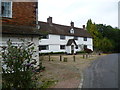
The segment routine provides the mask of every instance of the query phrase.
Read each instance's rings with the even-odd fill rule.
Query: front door
[[[71,54],[74,54],[74,45],[71,45]]]

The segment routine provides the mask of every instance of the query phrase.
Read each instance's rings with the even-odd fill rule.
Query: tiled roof
[[[40,32],[43,33],[53,34],[60,35],[74,36],[84,37],[88,37],[92,38],[92,36],[86,31],[88,30],[85,30],[82,28],[73,27],[74,31],[74,35],[73,33],[70,33],[71,28],[72,30],[71,26],[67,26],[63,25],[55,24],[54,23],[50,24],[46,22],[39,21],[40,28]]]
[[[16,34],[21,35],[39,35],[40,34],[38,29],[34,28],[36,27],[28,26],[23,26],[9,25],[4,25],[3,23],[2,27],[2,31],[0,31],[1,32],[3,33],[1,34],[13,34],[18,35]]]

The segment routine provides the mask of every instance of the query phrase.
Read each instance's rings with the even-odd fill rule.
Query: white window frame
[[[1,3],[3,2],[10,2],[11,3],[11,7],[10,10],[11,11],[9,16],[3,16],[2,13],[1,14],[2,17],[6,17],[6,18],[12,18],[12,5],[13,5],[13,2],[12,1],[2,1]],[[1,7],[2,7],[2,4],[1,4]],[[2,11],[1,12],[2,12]]]

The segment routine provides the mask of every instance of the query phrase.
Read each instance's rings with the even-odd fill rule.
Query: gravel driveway
[[[92,55],[91,57],[83,59],[83,55],[75,55],[75,60],[74,62],[73,55],[62,55],[62,61],[60,61],[60,56],[58,55],[53,55],[50,57],[51,61],[49,61],[49,56],[40,57],[42,58],[43,66],[46,66],[45,71],[42,72],[38,74],[39,80],[41,83],[37,86],[40,87],[42,83],[44,86],[44,83],[48,81],[49,82],[53,81],[52,82],[51,84],[47,86],[47,84],[45,88],[78,88],[79,85],[81,81],[81,74],[93,61],[99,57],[101,56],[96,55]],[[63,62],[64,57],[65,58],[67,58],[67,62]]]

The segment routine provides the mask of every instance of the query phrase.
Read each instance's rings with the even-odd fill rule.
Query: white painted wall
[[[60,35],[57,35],[49,34],[49,39],[42,39],[39,41],[39,45],[49,45],[49,50],[42,50],[38,52],[42,53],[53,52],[65,52],[69,50],[70,49],[67,49],[71,47],[66,47],[66,49],[62,50],[60,50],[60,45],[66,45],[69,39],[73,39],[75,37],[73,36],[65,36],[65,40],[60,39]],[[78,37],[78,40],[75,40],[78,46],[79,45],[83,45],[81,44],[87,45],[89,49],[93,50],[93,43],[92,38],[87,38],[87,41],[85,41],[84,42],[83,37]],[[81,49],[79,46],[78,49],[74,49],[77,51],[81,51]]]
[[[32,42],[35,44],[34,48],[35,46],[35,51],[36,51],[33,56],[33,58],[37,60],[37,64],[35,66],[36,68],[39,64],[39,47],[38,49],[39,43],[39,37],[33,36],[22,36],[24,35],[20,36],[22,35],[19,35],[15,36],[3,36],[1,41],[0,42],[0,46],[7,46],[6,42],[10,39],[12,41],[13,45],[17,46],[17,45],[22,43],[21,39],[25,40],[27,42]]]

